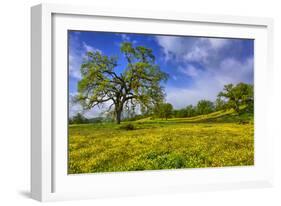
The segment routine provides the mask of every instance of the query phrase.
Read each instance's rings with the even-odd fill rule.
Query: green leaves
[[[159,118],[163,118],[167,119],[172,117],[173,112],[173,108],[172,104],[168,103],[159,103],[155,108],[154,114],[155,113]]]
[[[121,48],[120,49],[122,53],[128,54],[135,55],[135,49],[133,48],[131,43],[127,42],[123,42],[121,45]]]
[[[199,115],[203,114],[207,114],[213,112],[214,110],[214,106],[213,102],[206,100],[200,100],[198,103],[196,109],[197,107],[197,112]]]
[[[247,108],[247,110],[252,111],[253,109],[254,102],[253,85],[242,83],[240,83],[236,85],[230,84],[224,86],[224,90],[223,91],[219,93],[218,97],[220,98],[224,98],[226,102],[226,107],[229,108],[233,108],[238,114],[240,111],[241,106],[247,105],[246,106]]]

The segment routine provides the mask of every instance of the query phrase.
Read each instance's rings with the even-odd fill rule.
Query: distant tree
[[[173,112],[172,112],[174,117],[178,118],[179,117],[178,112],[179,114],[179,110],[173,110]]]
[[[196,115],[196,107],[192,106],[194,105],[189,105],[187,106],[185,107],[187,108],[183,108],[178,110],[173,110],[173,116],[178,118],[191,117]]]
[[[213,102],[206,100],[200,100],[197,104],[197,112],[199,115],[203,114],[207,114],[213,112],[214,110],[214,106]]]
[[[191,105],[189,105],[185,108],[186,112],[186,115],[187,117],[191,117],[196,115],[196,108]]]
[[[218,97],[223,98],[225,99],[227,108],[232,108],[238,113],[240,113],[241,109],[241,106],[245,106],[248,111],[252,111],[253,110],[254,102],[253,85],[242,83],[240,83],[236,85],[231,84],[225,85],[223,91],[219,93]]]
[[[84,117],[81,113],[78,113],[70,119],[70,123],[73,124],[79,124],[88,123],[88,119]]]
[[[215,109],[216,111],[225,110],[226,108],[226,102],[221,99],[223,98],[219,97],[218,97],[215,102]]]
[[[151,49],[141,46],[134,47],[131,43],[125,42],[121,44],[121,52],[124,56],[127,62],[127,66],[122,73],[116,72],[117,62],[117,57],[108,57],[99,52],[87,52],[82,65],[81,66],[81,74],[82,78],[78,83],[78,94],[76,97],[76,101],[80,103],[85,110],[98,106],[100,106],[106,102],[110,103],[108,109],[109,111],[113,110],[115,119],[118,125],[120,124],[123,110],[127,106],[141,105],[147,107],[152,107],[159,102],[163,101],[164,97],[164,90],[160,83],[167,79],[167,74],[161,71],[158,65],[155,64],[155,58]]]
[[[186,109],[182,108],[184,109],[175,110],[177,111],[176,117],[181,118],[187,117],[187,114]]]
[[[106,119],[105,117],[96,117],[88,119],[88,122],[91,123],[101,123],[107,120]]]
[[[168,103],[162,103],[158,105],[157,106],[155,110],[156,115],[161,118],[165,118],[166,120],[171,117],[172,117],[173,112],[173,108],[172,104]]]

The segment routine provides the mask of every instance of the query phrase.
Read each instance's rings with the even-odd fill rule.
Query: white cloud
[[[127,34],[116,34],[121,37],[123,43],[124,42],[131,42],[133,45],[138,43],[138,41],[133,39]],[[115,44],[118,46],[120,46],[121,42],[116,42]]]
[[[98,52],[102,53],[102,51],[90,45],[85,42],[80,43],[76,37],[76,35],[74,35],[70,42],[69,61],[69,75],[74,78],[79,80],[81,77],[80,68],[83,61],[84,55],[85,57],[86,52],[92,51],[93,52]]]
[[[167,102],[172,103],[175,109],[178,109],[186,107],[188,105],[193,104],[191,105],[196,105],[198,101],[204,99],[214,101],[216,96],[215,94],[220,90],[214,87],[209,87],[205,84],[201,84],[203,85],[199,85],[199,87],[185,88],[169,87],[166,91],[167,94],[166,99]]]
[[[102,53],[101,50],[98,49],[93,47],[94,46],[91,46],[84,42],[82,42],[82,46],[84,51],[87,52],[97,52]]]
[[[186,75],[190,77],[194,77],[198,76],[200,71],[198,69],[191,65],[187,65],[186,67],[179,67],[179,71]]]
[[[206,99],[212,101],[216,99],[217,95],[223,88],[225,84],[231,83],[236,84],[241,82],[250,83],[253,76],[253,58],[249,58],[243,63],[236,60],[232,58],[227,58],[221,62],[220,66],[216,69],[211,69],[204,72],[196,73],[196,75],[193,75],[194,84],[191,86],[186,88],[178,87],[168,87],[166,90],[166,100],[174,105],[177,109],[185,107],[190,104],[196,105],[198,101],[202,99]],[[189,67],[193,69],[188,69],[184,70],[189,76],[195,68]]]
[[[173,36],[158,36],[157,35],[156,40],[158,43],[162,48],[165,56],[165,59],[166,61],[173,60],[175,56],[176,58],[184,54],[185,50],[182,46],[182,39],[184,39],[179,37]]]
[[[120,34],[121,37],[123,41],[130,41],[130,37],[126,34]]]
[[[189,52],[188,52],[183,56],[185,60],[193,62],[206,62],[207,60],[207,58],[209,54],[207,50],[208,49],[203,49],[198,46],[194,46],[193,50]]]
[[[208,38],[208,40],[213,48],[218,49],[222,48],[223,47],[228,44],[229,41],[227,39],[219,38]]]
[[[81,79],[80,68],[80,66],[82,62],[82,60],[78,60],[79,56],[78,58],[76,55],[77,54],[69,53],[69,75],[74,78],[77,79]]]
[[[249,58],[245,60],[247,61],[241,62],[233,58],[227,58],[222,61],[220,65],[219,70],[215,73],[217,73],[216,77],[217,77],[219,81],[225,84],[230,82],[235,84],[236,83],[243,82],[248,83],[252,83],[253,73],[253,58]]]
[[[206,63],[212,56],[229,43],[229,40],[225,39],[218,38],[188,37],[182,38],[184,37],[168,36],[156,36],[156,40],[161,47],[165,56],[166,61],[172,60],[171,61],[177,60],[175,61],[183,62],[187,61],[194,62],[199,62]]]

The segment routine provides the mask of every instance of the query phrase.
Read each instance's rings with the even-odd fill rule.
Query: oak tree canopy
[[[141,46],[134,46],[128,42],[121,43],[120,49],[125,58],[127,64],[126,64],[125,68],[120,68],[117,57],[111,57],[104,55],[99,51],[87,52],[85,57],[81,66],[81,74],[82,78],[78,83],[78,93],[75,99],[82,105],[83,109],[88,110],[106,103],[108,105],[108,111],[113,111],[115,119],[117,124],[120,124],[123,111],[125,107],[129,108],[133,108],[139,105],[146,108],[151,108],[160,102],[163,102],[164,96],[164,90],[160,83],[167,80],[167,74],[160,70],[159,66],[155,62],[155,57],[151,49]]]

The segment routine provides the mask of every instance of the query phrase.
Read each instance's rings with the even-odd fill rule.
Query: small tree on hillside
[[[187,117],[191,117],[196,115],[196,108],[191,105],[189,105],[185,108],[186,112],[186,115]]]
[[[253,110],[254,102],[253,85],[242,83],[240,83],[236,85],[231,84],[225,85],[223,91],[219,93],[218,97],[223,98],[225,99],[227,108],[232,108],[238,113],[240,113],[242,105],[243,106],[245,106],[248,111],[252,111]]]
[[[219,97],[218,97],[215,102],[215,109],[216,111],[225,110],[226,108],[226,102],[221,99],[223,98]]]
[[[172,117],[173,112],[173,108],[172,104],[168,103],[160,103],[162,104],[158,104],[155,110],[156,115],[161,118],[165,118],[166,120],[171,117]]]
[[[173,113],[175,117],[180,118],[187,117],[187,113],[186,109],[182,108],[184,109],[174,110]]]
[[[200,100],[197,104],[197,113],[201,115],[202,114],[206,114],[210,113],[214,111],[214,106],[213,102],[206,100]]]
[[[78,113],[70,119],[70,124],[79,124],[88,123],[88,119],[84,117],[81,113]]]

